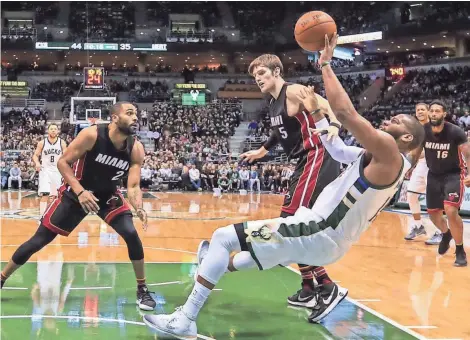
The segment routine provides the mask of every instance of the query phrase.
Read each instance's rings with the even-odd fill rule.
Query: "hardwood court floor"
[[[344,302],[319,325],[307,324],[305,310],[287,308],[286,296],[298,289],[299,277],[291,271],[280,267],[265,272],[251,271],[229,274],[223,278],[201,313],[197,328],[201,339],[333,339],[392,339],[425,338],[470,339],[470,327],[468,313],[470,302],[470,268],[453,268],[453,249],[442,258],[437,259],[435,247],[427,247],[422,240],[409,243],[402,240],[407,228],[407,216],[384,212],[343,259],[327,268],[332,278],[349,289],[349,300]],[[91,215],[67,238],[59,237],[10,278],[1,294],[1,339],[20,339],[26,334],[33,339],[150,339],[155,337],[142,323],[141,312],[135,307],[135,282],[125,245],[108,226]],[[158,304],[156,313],[169,312],[184,302],[192,287],[191,277],[194,270],[195,251],[200,240],[209,239],[215,228],[242,221],[278,217],[282,197],[275,195],[226,195],[217,199],[206,193],[157,193],[158,199],[145,199],[145,207],[149,213],[150,226],[146,232],[141,231],[139,220],[134,220],[144,243],[147,266],[147,280]],[[39,199],[4,191],[1,195],[1,261],[7,261],[18,245],[30,237],[37,227],[39,215]]]

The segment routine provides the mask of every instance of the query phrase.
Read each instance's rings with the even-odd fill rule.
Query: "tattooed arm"
[[[143,207],[142,196],[142,192],[140,187],[141,173],[141,168],[144,161],[145,154],[143,146],[140,142],[136,141],[133,148],[131,156],[131,165],[129,171],[127,186],[128,194],[128,200],[135,210],[138,217],[143,223],[143,229],[146,230],[147,228],[147,215]]]

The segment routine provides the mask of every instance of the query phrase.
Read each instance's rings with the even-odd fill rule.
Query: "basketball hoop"
[[[92,118],[88,118],[88,119],[90,126],[95,125],[97,121],[97,118],[96,118],[90,117]]]

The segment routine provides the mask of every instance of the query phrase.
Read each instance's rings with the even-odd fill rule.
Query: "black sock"
[[[463,244],[463,243],[459,245],[456,245],[456,252],[459,251],[464,251]]]
[[[443,237],[444,235],[448,237],[452,237],[450,229],[448,229],[444,234],[443,232]]]

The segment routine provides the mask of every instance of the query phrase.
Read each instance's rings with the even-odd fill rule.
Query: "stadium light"
[[[46,25],[44,28],[44,30],[47,30],[48,29]]]

